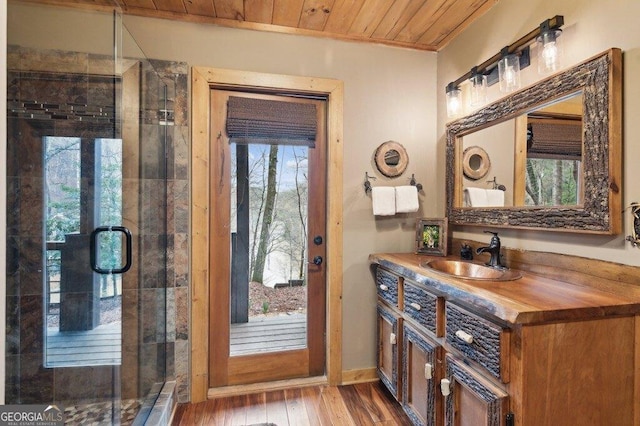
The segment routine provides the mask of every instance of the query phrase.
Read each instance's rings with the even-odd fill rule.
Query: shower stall
[[[170,200],[175,186],[174,136],[176,93],[186,92],[186,71],[175,64],[148,60],[126,29],[120,13],[77,11],[10,1],[8,5],[7,112],[7,215],[6,404],[52,404],[64,409],[66,421],[72,424],[165,424],[172,409],[156,411],[158,397],[173,403],[175,324],[172,313],[175,309],[175,254],[176,224]]]

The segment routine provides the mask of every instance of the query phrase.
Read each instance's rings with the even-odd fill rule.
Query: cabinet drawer
[[[403,297],[404,303],[404,313],[424,327],[430,332],[436,335],[437,315],[437,297],[426,290],[405,280]]]
[[[391,304],[398,307],[398,297],[399,277],[379,267],[376,270],[376,284],[378,295]]]
[[[453,347],[470,359],[476,362],[486,369],[493,376],[500,379],[505,383],[509,382],[508,371],[509,330],[473,314],[455,305],[446,303],[446,341]]]

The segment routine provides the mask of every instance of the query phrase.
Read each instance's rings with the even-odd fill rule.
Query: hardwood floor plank
[[[230,405],[230,410],[229,414],[225,420],[229,426],[242,425],[246,425],[246,411],[245,396],[241,395],[229,397]]]
[[[321,410],[322,401],[321,398],[321,393],[325,386],[316,386],[312,387],[301,388],[301,393],[304,400],[309,421],[312,426],[332,426],[331,420],[330,420],[326,411]]]
[[[204,413],[202,419],[202,425],[210,425],[217,424],[224,425],[226,413],[226,411],[228,408],[228,402],[226,398],[222,398],[224,399],[219,399],[207,401],[196,404],[197,405],[202,405],[204,408]],[[189,423],[184,422],[181,424],[187,426]]]
[[[374,391],[375,384],[366,383],[352,385],[358,393],[365,408],[372,418],[377,423],[392,420],[392,413],[380,399],[380,395]]]
[[[204,417],[205,412],[204,410],[205,408],[203,403],[199,404],[193,404],[190,409],[186,410],[184,414],[180,417],[180,425],[201,425]]]
[[[258,394],[251,394],[246,396],[247,401],[246,422],[248,425],[262,423],[267,423],[266,401],[264,392]]]
[[[284,425],[290,425],[287,414],[286,403],[284,391],[278,391],[266,392],[266,402],[267,422],[274,423],[279,426]]]
[[[290,426],[291,425],[310,426],[310,423],[308,419],[304,400],[300,388],[296,388],[285,390],[285,394],[287,413]]]
[[[358,425],[372,425],[375,423],[372,417],[368,412],[369,411],[363,409],[364,403],[357,391],[353,386],[340,386],[338,389],[346,406],[348,413],[350,413],[352,420]]]
[[[225,397],[194,404],[181,404],[177,407],[172,424],[176,426],[181,425],[187,426],[208,425],[223,426],[227,425],[240,426],[273,423],[279,426],[321,426],[412,425],[398,402],[377,382],[335,387],[324,385]]]
[[[401,405],[396,402],[393,397],[383,385],[379,381],[372,386],[372,393],[380,395],[378,401],[383,404],[390,411],[392,416],[391,420],[396,420],[396,424],[402,426],[412,426],[411,422],[402,408]]]
[[[321,394],[324,408],[329,414],[332,424],[344,426],[356,426],[356,423],[352,419],[337,387],[326,387]]]

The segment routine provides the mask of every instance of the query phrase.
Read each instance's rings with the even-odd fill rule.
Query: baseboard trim
[[[361,383],[372,382],[379,380],[377,373],[377,369],[374,367],[370,368],[362,369],[347,370],[342,372],[342,384],[345,385]]]
[[[328,380],[326,376],[317,376],[319,377],[303,378],[253,384],[228,386],[216,388],[210,388],[207,393],[207,399],[212,400],[217,398],[258,393],[310,386],[328,385]],[[379,380],[376,368],[372,368],[348,370],[342,372],[342,385],[373,382]]]

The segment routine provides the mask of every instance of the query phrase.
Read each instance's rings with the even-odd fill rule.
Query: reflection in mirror
[[[582,201],[582,92],[580,91],[534,109],[513,119],[500,122],[463,136],[463,187],[473,187],[490,188],[492,181],[472,182],[483,177],[489,170],[484,167],[482,176],[476,172],[482,163],[482,157],[475,150],[481,150],[494,160],[491,166],[491,174],[497,182],[506,182],[505,206],[549,206],[580,205]]]
[[[543,229],[593,233],[616,234],[621,231],[621,111],[622,107],[621,96],[622,73],[620,49],[611,49],[584,62],[504,98],[470,115],[447,124],[447,188],[447,215],[451,224]],[[464,168],[463,151],[472,146],[479,146],[487,152],[492,162],[489,176],[505,186],[504,207],[465,207],[463,194],[467,193],[469,188],[492,188],[487,179],[474,181],[467,178]]]
[[[463,187],[477,187],[487,189],[493,188],[493,180],[505,185],[506,189],[504,193],[504,206],[513,206],[514,159],[515,146],[514,142],[515,128],[514,120],[508,120],[468,134],[462,137],[462,149],[468,153],[476,147],[486,152],[487,157],[491,159],[490,166],[482,176],[474,178],[468,174],[464,166],[465,162],[463,157]],[[491,179],[486,175],[489,170]],[[463,206],[461,201],[458,207]]]
[[[578,92],[535,110],[527,114],[526,129],[519,129],[526,131],[526,145],[525,184],[525,196],[516,198],[524,201],[516,205],[540,206],[582,205],[582,92]]]
[[[394,149],[387,151],[384,156],[384,161],[387,166],[396,166],[399,164],[400,160],[400,155],[398,151]]]
[[[491,167],[491,163],[487,152],[482,148],[478,146],[470,146],[472,147],[465,148],[463,154],[463,172],[466,178],[473,180],[477,180],[485,177]]]

